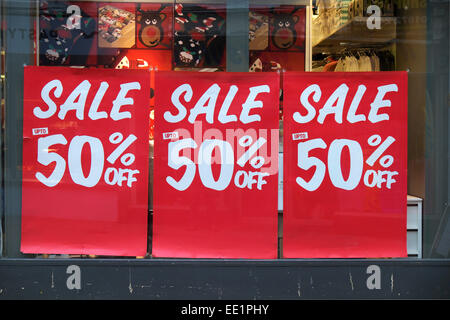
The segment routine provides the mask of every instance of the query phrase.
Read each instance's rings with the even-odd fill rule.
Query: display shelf
[[[356,45],[359,47],[367,46],[371,46],[389,43],[394,41],[396,37],[396,17],[381,17],[380,29],[368,29],[368,17],[355,17],[347,23],[327,31],[320,30],[323,21],[318,17],[313,21],[312,40],[312,46],[314,52],[332,47],[340,46],[344,47],[350,44],[352,47]]]

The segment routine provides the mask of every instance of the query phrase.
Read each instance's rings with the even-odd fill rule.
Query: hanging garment
[[[351,70],[349,71],[354,72],[358,72],[359,70],[359,63],[358,59],[354,56],[352,56],[351,59],[352,63],[351,61]]]
[[[376,55],[372,56],[374,57],[375,67],[375,71],[380,71],[380,61],[378,56]]]
[[[363,57],[364,61],[364,71],[369,72],[375,71],[374,70],[372,67],[372,63],[370,57],[366,55],[366,56]]]
[[[359,57],[358,60],[358,71],[364,71],[364,61],[363,57]]]
[[[373,53],[369,56],[371,67],[371,71],[376,71],[375,66],[376,68],[375,63],[375,56]]]

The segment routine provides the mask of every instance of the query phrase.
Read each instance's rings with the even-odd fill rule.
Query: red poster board
[[[80,69],[60,67],[25,67],[24,74],[23,170],[22,207],[22,228],[21,251],[27,253],[84,254],[127,256],[145,255],[147,244],[148,154],[148,125],[149,107],[149,72],[138,70],[116,70]]]
[[[267,74],[231,73],[156,72],[155,121],[153,256],[158,257],[223,258],[277,258],[277,218],[278,124],[279,75],[275,73]]]
[[[406,246],[407,151],[407,72],[357,73],[332,73],[322,74],[286,72],[283,79],[284,87],[284,190],[283,253],[285,258],[320,258],[407,257]]]

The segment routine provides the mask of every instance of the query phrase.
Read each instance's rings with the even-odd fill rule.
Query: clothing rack
[[[385,46],[374,46],[356,47],[352,48],[348,47],[338,50],[339,51],[324,51],[320,53],[313,54],[313,61],[314,59],[315,61],[314,57],[321,56],[319,55],[326,56],[331,56],[342,57],[350,54],[361,53],[374,53],[382,51],[391,51]]]
[[[366,47],[344,48],[337,52],[329,53],[324,52],[315,54],[313,56],[312,71],[387,71],[391,71],[395,70],[395,57],[390,50],[385,47],[364,46]],[[354,63],[350,70],[342,67],[346,60],[347,63]],[[357,66],[359,62],[359,69]]]

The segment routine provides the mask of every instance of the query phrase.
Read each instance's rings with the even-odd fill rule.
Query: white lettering
[[[103,98],[105,93],[109,86],[107,82],[102,82],[95,96],[88,113],[89,118],[93,120],[96,120],[109,117],[105,111],[99,112],[97,111],[100,104]]]
[[[112,109],[110,115],[112,119],[116,121],[121,120],[127,118],[131,118],[131,113],[127,111],[123,112],[119,112],[121,107],[127,105],[133,105],[134,101],[131,97],[126,97],[127,92],[131,90],[140,90],[140,82],[132,82],[130,83],[121,84],[120,87],[121,88],[116,98],[113,102]]]
[[[164,114],[164,118],[167,122],[171,123],[175,123],[181,121],[185,117],[187,112],[185,107],[181,103],[179,99],[182,93],[185,93],[184,98],[185,102],[189,102],[192,98],[193,93],[192,88],[189,84],[183,84],[174,90],[171,97],[171,101],[173,105],[177,108],[179,114],[174,115],[167,111]]]
[[[349,87],[345,84],[343,84],[338,87],[328,99],[325,104],[323,108],[319,111],[319,115],[317,121],[322,124],[323,124],[325,117],[330,114],[335,114],[335,121],[338,123],[342,123],[343,113],[344,104]]]
[[[236,115],[227,115],[227,113],[232,102],[238,90],[238,87],[234,85],[233,84],[230,88],[219,112],[218,120],[222,123],[234,122],[238,121]]]
[[[194,123],[196,119],[199,114],[206,114],[206,121],[212,125],[214,118],[214,111],[218,95],[220,91],[220,87],[216,84],[214,84],[209,87],[197,102],[194,107],[191,111],[188,120],[190,123]],[[208,101],[207,105],[204,104]]]
[[[371,104],[371,108],[369,113],[368,118],[370,122],[374,123],[390,119],[388,114],[376,114],[380,108],[389,107],[391,106],[391,100],[383,100],[386,93],[391,92],[398,92],[398,88],[396,84],[387,85],[378,87],[378,91],[376,96],[374,100]]]
[[[261,121],[261,117],[258,115],[249,115],[250,110],[254,108],[262,108],[264,104],[260,101],[254,101],[257,95],[264,92],[269,93],[271,88],[267,85],[262,85],[250,88],[250,93],[247,98],[246,102],[242,106],[242,111],[239,118],[241,122],[245,124],[257,121]]]
[[[57,105],[52,100],[49,96],[51,90],[55,89],[54,94],[55,98],[60,98],[61,94],[62,94],[63,88],[62,84],[60,80],[52,80],[45,85],[41,91],[41,96],[42,100],[46,103],[48,107],[48,111],[42,111],[42,109],[38,106],[33,109],[33,113],[36,117],[41,119],[45,119],[49,118],[54,115],[57,110]]]
[[[308,100],[309,96],[313,93],[313,100],[317,103],[319,100],[321,96],[321,92],[320,88],[317,84],[313,84],[306,88],[302,93],[300,99],[302,105],[304,106],[308,113],[304,116],[301,115],[300,112],[295,112],[293,115],[293,119],[298,123],[306,123],[314,119],[316,112],[315,108],[310,104]]]
[[[366,90],[366,86],[362,85],[360,85],[353,99],[348,112],[347,117],[347,121],[350,123],[354,123],[367,120],[365,116],[361,114],[357,115],[356,114],[357,109]]]
[[[91,86],[90,82],[87,80],[82,81],[71,93],[64,103],[64,104],[60,106],[60,110],[57,116],[62,120],[64,120],[68,111],[72,110],[76,110],[76,117],[80,120],[84,120],[84,109],[88,93]]]

